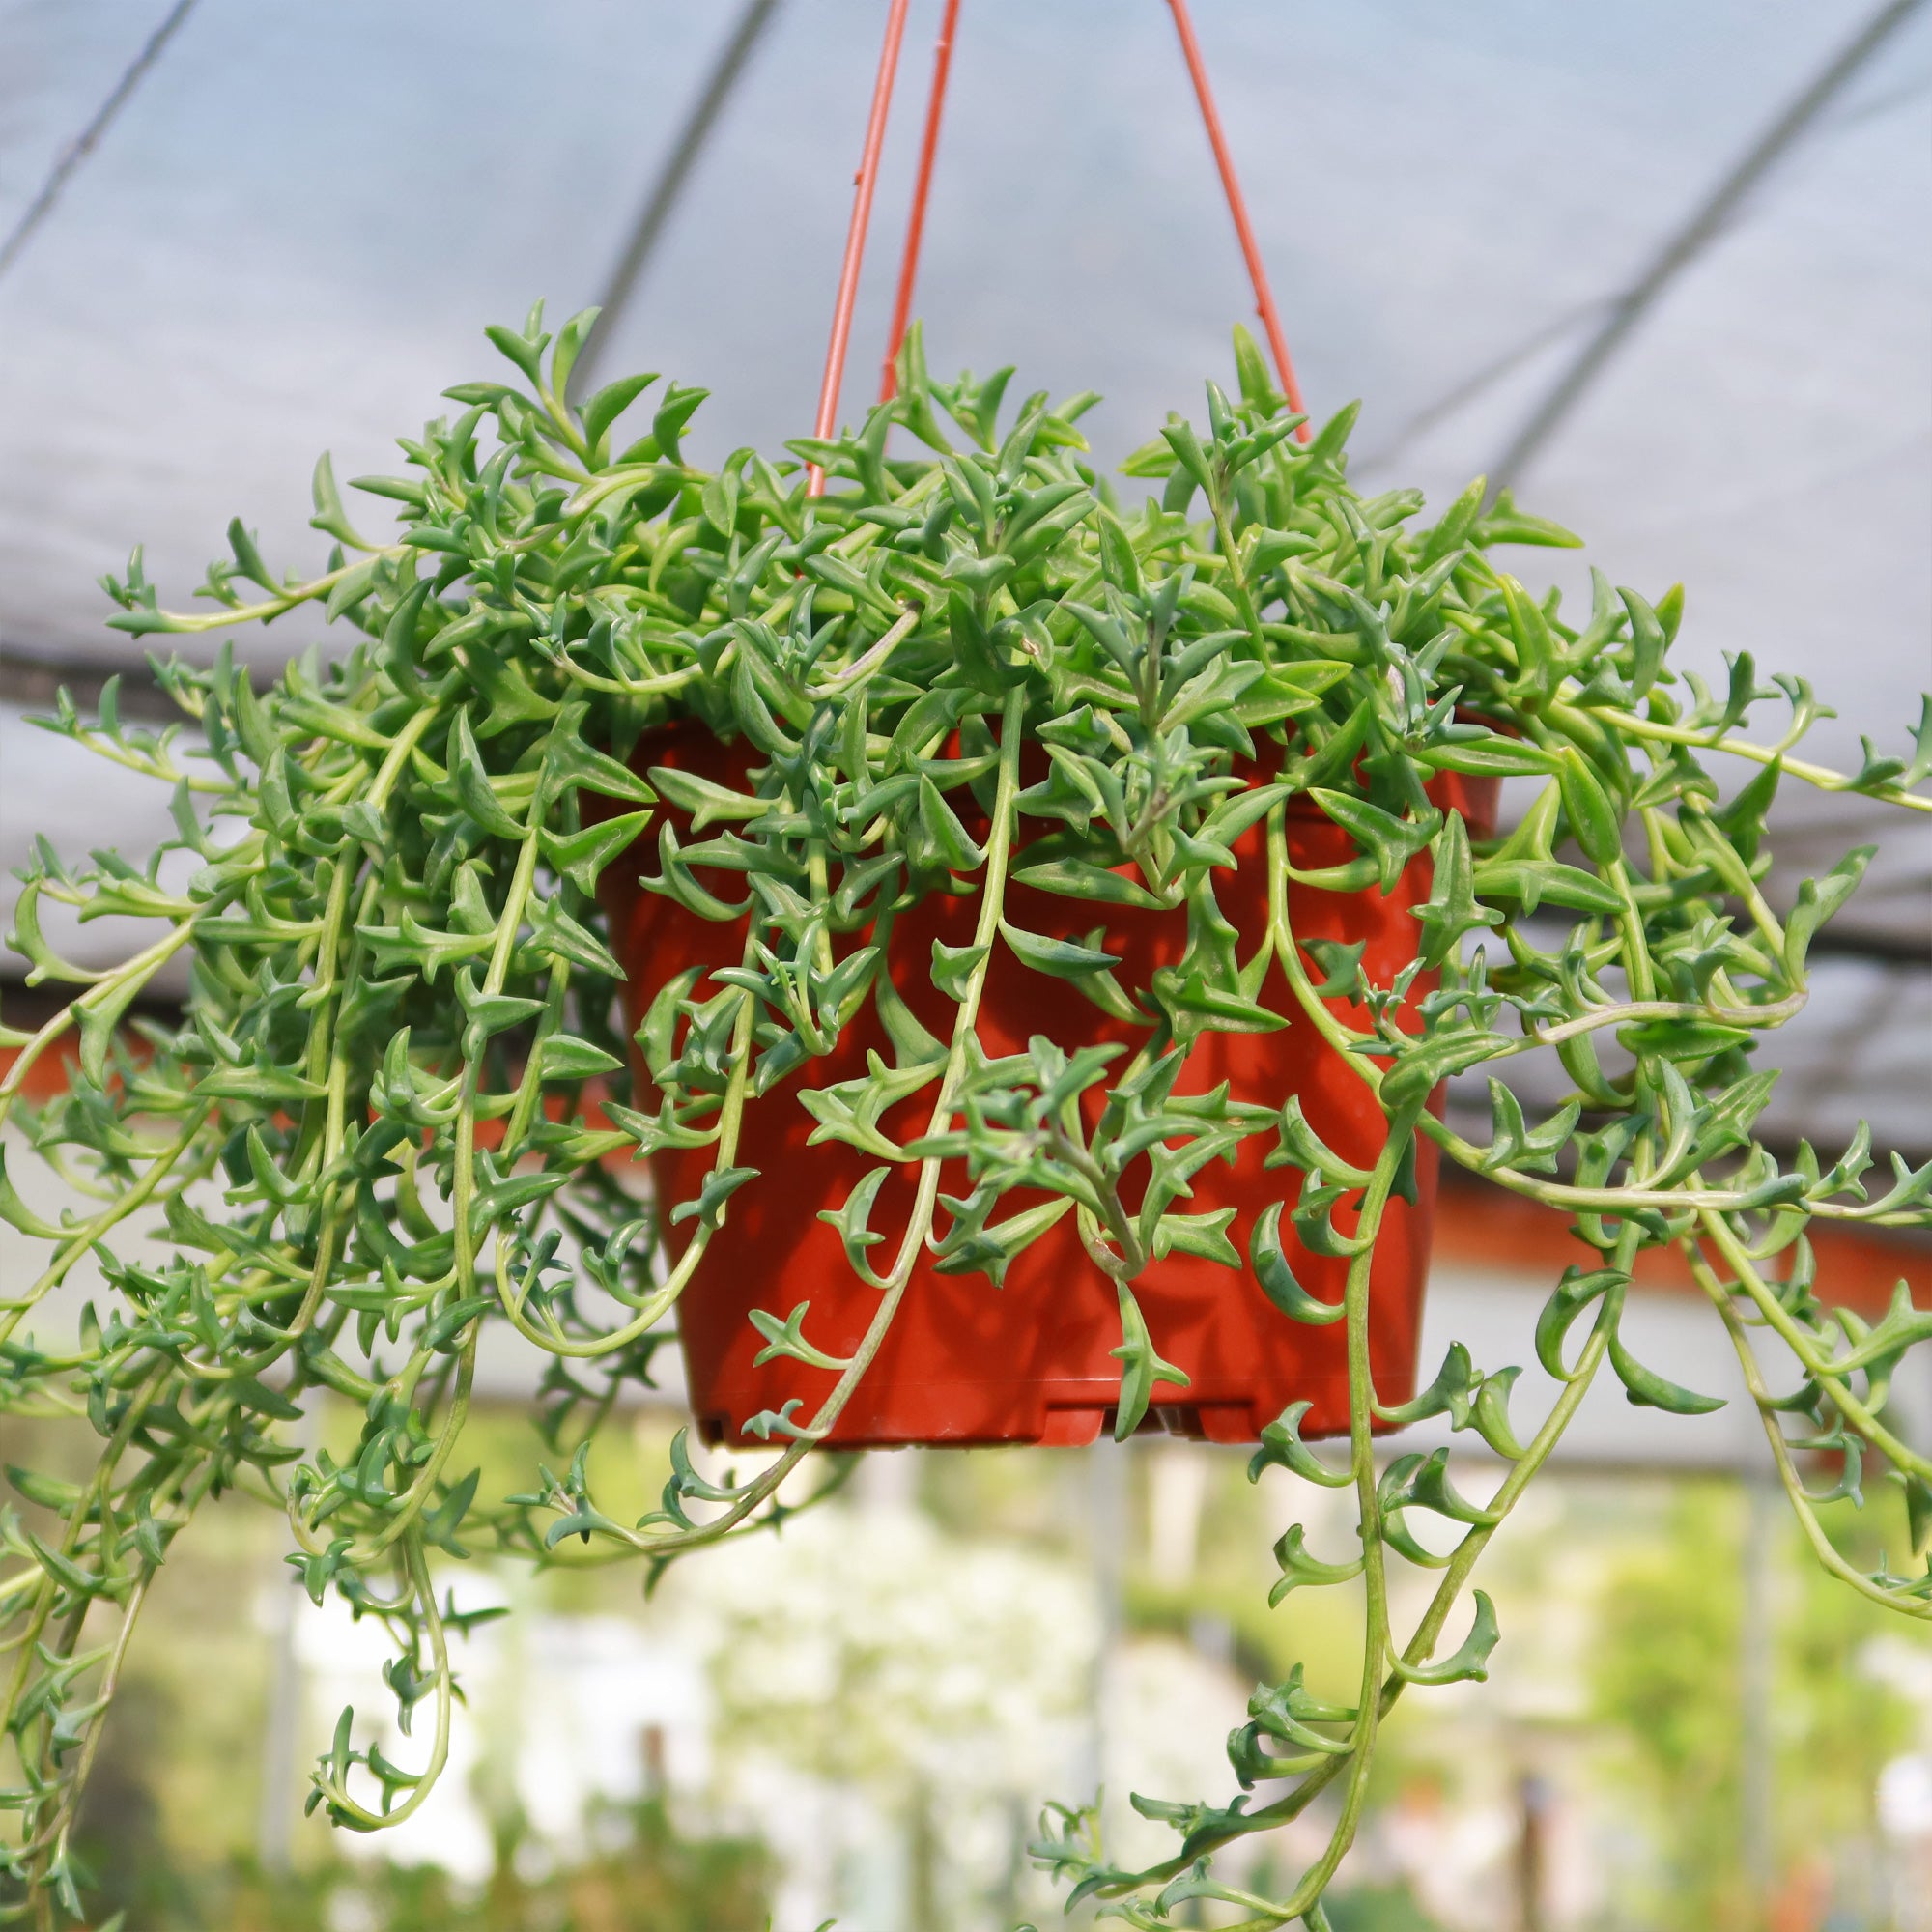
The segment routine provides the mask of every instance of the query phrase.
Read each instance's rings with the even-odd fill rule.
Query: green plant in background
[[[523,381],[452,389],[464,412],[405,445],[412,473],[360,485],[403,507],[394,542],[358,534],[323,462],[313,521],[339,548],[320,578],[282,578],[238,522],[197,616],[163,611],[138,557],[109,587],[134,634],[198,634],[319,607],[355,638],[333,661],[311,649],[261,695],[232,660],[157,666],[191,737],[62,712],[53,728],[172,789],[174,835],[140,865],[107,853],[75,869],[43,842],[13,935],[33,978],[85,988],[20,1049],[0,1102],[71,1032],[79,1068],[26,1134],[91,1205],[51,1224],[0,1185],[0,1211],[46,1253],[0,1312],[8,1407],[87,1416],[102,1448],[81,1483],[14,1472],[32,1513],[3,1522],[14,1911],[46,1927],[80,1918],[71,1824],[144,1596],[197,1504],[239,1487],[288,1512],[303,1580],[393,1633],[387,1682],[420,1755],[397,1764],[344,1715],[311,1798],[338,1824],[371,1831],[419,1808],[445,1760],[463,1613],[431,1568],[481,1548],[554,1563],[639,1555],[648,1567],[774,1522],[838,1479],[802,1468],[877,1353],[923,1246],[986,1276],[1068,1211],[1120,1296],[1122,1437],[1166,1372],[1134,1285],[1171,1248],[1239,1264],[1221,1216],[1187,1213],[1187,1175],[1253,1136],[1304,1178],[1291,1219],[1306,1247],[1350,1258],[1346,1299],[1327,1306],[1294,1281],[1270,1213],[1248,1257],[1288,1321],[1343,1323],[1351,1374],[1347,1468],[1317,1461],[1288,1409],[1254,1459],[1352,1495],[1359,1547],[1319,1554],[1289,1531],[1276,1592],[1360,1582],[1363,1640],[1352,1695],[1319,1701],[1291,1671],[1231,1740],[1232,1802],[1135,1801],[1179,1834],[1173,1858],[1138,1872],[1109,1863],[1092,1812],[1058,1811],[1036,1856],[1133,1926],[1170,1926],[1215,1900],[1257,1928],[1309,1920],[1354,1836],[1380,1719],[1406,1690],[1481,1676],[1498,1631],[1480,1590],[1460,1639],[1449,1629],[1478,1558],[1605,1366],[1638,1404],[1683,1412],[1712,1406],[1627,1350],[1618,1324],[1638,1253],[1679,1243],[1738,1347],[1779,1473],[1820,1559],[1857,1592],[1915,1618],[1932,1617],[1932,1466],[1889,1422],[1889,1375],[1932,1324],[1904,1295],[1874,1328],[1822,1304],[1804,1231],[1811,1219],[1926,1225],[1932,1167],[1869,1184],[1869,1149],[1781,1164],[1751,1133],[1772,1086],[1749,1048],[1804,1006],[1807,945],[1859,881],[1858,852],[1777,913],[1762,896],[1766,814],[1782,778],[1932,810],[1932,707],[1911,751],[1838,776],[1794,755],[1818,701],[1741,656],[1717,693],[1666,665],[1681,602],[1598,588],[1582,623],[1495,568],[1492,546],[1575,540],[1473,487],[1428,527],[1414,491],[1362,499],[1346,483],[1347,412],[1304,444],[1245,337],[1236,397],[1210,386],[1205,433],[1176,419],[1125,467],[1161,493],[1131,511],[1081,461],[1080,400],[1003,411],[1008,377],[934,384],[909,337],[896,399],[850,436],[789,446],[834,479],[827,496],[750,450],[705,473],[681,451],[699,389],[663,389],[647,435],[618,449],[614,426],[654,377],[565,401],[587,315],[549,337],[540,316],[491,335]],[[586,1452],[625,1379],[641,1377],[739,1190],[781,1184],[734,1158],[747,1108],[804,1105],[828,1133],[920,1177],[909,1224],[872,1230],[869,1178],[841,1216],[854,1270],[878,1289],[877,1317],[818,1412],[761,1418],[782,1449],[746,1481],[711,1481],[680,1441],[660,1508],[624,1522],[591,1494]],[[1561,1393],[1524,1443],[1509,1414],[1516,1365],[1482,1374],[1460,1346],[1415,1401],[1382,1405],[1368,1371],[1369,1266],[1421,1135],[1496,1184],[1568,1211],[1601,1262],[1556,1286],[1533,1342]],[[753,914],[740,966],[669,988],[639,1035],[651,1091],[633,1088],[595,883],[649,831],[647,886],[707,920]],[[1339,1159],[1286,1093],[1270,1105],[1176,1092],[1203,1033],[1315,1027],[1378,1101],[1389,1130],[1373,1167]],[[461,1452],[480,1328],[501,1321],[552,1357],[544,1423],[563,1468],[518,1496],[486,1496]],[[975,1016],[996,947],[1145,1031],[1136,1051],[979,1052]],[[1386,892],[1420,851],[1434,860],[1419,958],[1389,985],[1369,985],[1352,951],[1298,944],[1286,888]],[[977,894],[976,943],[932,967],[956,1014],[945,1038],[915,1021],[881,968],[893,919],[926,893]],[[1536,1122],[1497,1079],[1488,1141],[1456,1133],[1427,1104],[1446,1075],[1555,1053],[1576,1094]],[[1329,1848],[1277,1899],[1221,1885],[1211,1856],[1334,1793]],[[1819,1530],[1809,1472],[1845,1496],[1879,1469],[1907,1492],[1912,1543],[1866,1575]],[[753,749],[748,790],[626,763],[642,731],[681,716]],[[1458,1492],[1444,1451],[1378,1462],[1371,1426],[1446,1414],[1510,1466],[1487,1502]],[[1120,981],[1103,940],[1122,897],[1188,911],[1187,955],[1143,987]],[[1423,789],[1441,771],[1540,779],[1538,799],[1507,839],[1480,842]],[[150,921],[159,936],[109,973],[68,965],[42,936],[43,903]],[[679,1253],[611,1163],[693,1146],[712,1151]],[[1234,838],[1264,825],[1271,917],[1246,958],[1215,900]],[[1002,917],[1009,878],[1093,904],[1088,946],[1020,932]],[[32,1312],[91,1257],[112,1291],[69,1348],[30,1340]],[[813,1089],[811,1065],[870,1004],[895,1047],[856,1088]],[[178,953],[192,962],[186,1019],[130,1050],[121,1027],[141,989]],[[1360,852],[1325,873],[1292,874],[1284,811],[1307,794]],[[353,1456],[301,1451],[288,1428],[322,1389],[365,1416]],[[1435,1567],[1440,1584],[1413,1628],[1392,1627],[1389,1565]],[[926,1134],[881,1145],[882,1110],[920,1095]],[[1715,753],[1760,768],[1728,803],[1704,766]],[[808,1331],[765,1315],[772,1349],[823,1364]],[[1260,736],[1282,747],[1272,780],[1236,776]],[[695,846],[650,816],[660,795],[693,813]],[[716,898],[693,867],[742,873],[743,902]],[[1769,742],[1741,735],[1764,699],[1789,712]],[[972,1198],[941,1201],[941,1161],[965,1161]],[[1021,785],[1025,739],[1049,747],[1050,775]],[[1780,1344],[1784,1379],[1768,1383],[1749,1344]],[[932,453],[890,456],[895,423]],[[158,1220],[159,1257],[128,1238]]]
[[[1591,1656],[1594,1699],[1602,1720],[1622,1737],[1635,1761],[1634,1781],[1648,1804],[1663,1856],[1650,1905],[1668,1925],[1742,1929],[1755,1918],[1743,1861],[1741,1793],[1744,1689],[1737,1665],[1743,1618],[1738,1518],[1723,1488],[1706,1486],[1675,1498],[1664,1539],[1612,1568],[1602,1594],[1600,1638]]]
[[[1689,1483],[1672,1499],[1662,1537],[1624,1551],[1607,1565],[1597,1592],[1589,1687],[1597,1723],[1616,1741],[1614,1774],[1646,1817],[1661,1855],[1655,1872],[1624,1874],[1647,1923],[1680,1932],[1719,1932],[1759,1923],[1741,1827],[1747,1732],[1739,1658],[1748,1566],[1742,1561],[1750,1527],[1748,1503],[1734,1481]],[[1860,1653],[1887,1622],[1811,1565],[1792,1574],[1781,1535],[1767,1553],[1776,1589],[1769,1610],[1776,1659],[1772,1756],[1777,1789],[1789,1796],[1776,1821],[1773,1883],[1834,1844],[1874,1842],[1874,1796],[1883,1765],[1911,1742],[1908,1713],[1861,1663]],[[1836,1508],[1824,1515],[1834,1545],[1877,1539]]]
[[[1335,1932],[1439,1932],[1434,1921],[1415,1905],[1406,1885],[1364,1888],[1337,1900],[1330,1918]]]
[[[597,1846],[542,1877],[526,1879],[515,1868],[516,1840],[508,1841],[489,1881],[472,1894],[439,1868],[376,1862],[363,1869],[334,1859],[310,1871],[270,1874],[242,1862],[215,1873],[173,1870],[157,1848],[147,1870],[130,1870],[128,1846],[101,1833],[84,1847],[111,1876],[108,1889],[142,1932],[329,1932],[347,1922],[380,1927],[382,1932],[599,1932],[608,1927],[648,1927],[650,1932],[770,1932],[770,1855],[755,1841],[727,1837],[683,1837],[674,1830],[660,1800],[605,1809],[593,1822]]]

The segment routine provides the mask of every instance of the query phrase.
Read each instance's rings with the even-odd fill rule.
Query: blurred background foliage
[[[128,1932],[810,1932],[821,1906],[849,1932],[971,1932],[1059,1913],[1019,1857],[1039,1802],[1086,1765],[1106,1775],[1110,1832],[1132,1830],[1124,1794],[1189,1776],[1175,1751],[1294,1654],[1341,1667],[1352,1635],[1343,1591],[1303,1592],[1267,1613],[1267,1540],[1287,1521],[1288,1491],[1248,1485],[1240,1453],[1152,1440],[1114,1460],[1033,1451],[875,1457],[827,1517],[686,1569],[644,1601],[630,1571],[565,1568],[501,1588],[543,1621],[528,1649],[587,1630],[702,1681],[696,1756],[654,1723],[600,1743],[603,1719],[565,1714],[565,1740],[605,1774],[586,1776],[574,1816],[534,1817],[544,1746],[516,1708],[562,1696],[552,1678],[469,1643],[467,1770],[394,1847],[294,1827],[299,1766],[331,1723],[346,1637],[289,1584],[278,1521],[247,1498],[226,1498],[164,1575],[87,1804],[86,1851]],[[1335,1931],[1747,1932],[1747,1542],[1767,1520],[1776,1905],[1778,1932],[1911,1927],[1914,1844],[1881,1829],[1881,1781],[1932,1742],[1932,1658],[1818,1573],[1784,1523],[1734,1478],[1556,1475],[1548,1500],[1495,1551],[1494,1592],[1516,1638],[1496,1654],[1489,1692],[1444,1698],[1397,1720],[1352,1889],[1333,1912]],[[642,1508],[666,1471],[670,1414],[646,1409],[610,1450],[600,1480]],[[53,1470],[86,1451],[59,1423],[12,1421],[0,1431],[0,1462]],[[485,1417],[486,1481],[542,1454],[526,1416],[504,1408]],[[288,1605],[293,1602],[298,1748],[277,1749],[271,1706]],[[1874,1561],[1890,1502],[1831,1520],[1848,1554]],[[1114,1613],[1094,1548],[1111,1509],[1125,1527]],[[928,1825],[935,1792],[963,1826],[939,1844]],[[262,1796],[284,1777],[285,1818]]]

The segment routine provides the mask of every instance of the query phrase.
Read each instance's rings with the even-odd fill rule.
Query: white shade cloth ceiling
[[[92,584],[139,540],[172,602],[185,599],[239,511],[280,567],[321,557],[307,520],[309,465],[327,446],[342,476],[398,467],[389,441],[440,411],[442,386],[491,370],[480,328],[548,296],[557,318],[596,298],[668,145],[738,10],[663,0],[202,0],[0,286],[0,650],[40,657],[139,661]],[[1318,413],[1360,396],[1359,475],[1422,484],[1439,505],[1500,450],[1586,325],[1767,122],[1869,15],[1863,0],[1622,0],[1610,7],[1435,0],[1198,0],[1198,22],[1305,387]],[[1523,480],[1520,496],[1589,538],[1589,559],[1649,594],[1687,582],[1687,662],[1716,674],[1727,650],[1817,681],[1841,712],[1816,735],[1821,754],[1857,763],[1861,734],[1902,747],[1932,666],[1932,8],[1894,37],[1663,300]],[[1157,0],[966,0],[919,301],[936,368],[1018,363],[1022,385],[1104,392],[1090,425],[1103,457],[1124,452],[1228,366],[1227,332],[1249,299],[1169,19]],[[810,416],[884,0],[785,0],[691,182],[604,368],[653,367],[714,389],[693,440],[705,455],[803,433]],[[1932,974],[1850,961],[1829,970],[1790,1049],[1789,1127],[1832,1137],[1862,1106],[1910,1146],[1932,1143]],[[0,231],[159,21],[159,0],[8,0],[0,6]],[[163,806],[0,712],[0,864],[16,865],[36,829],[71,848],[149,837]],[[1860,802],[1791,796],[1784,817],[1807,865],[1882,832],[1881,858],[1847,924],[1894,952],[1932,945],[1932,839]],[[938,0],[917,0],[844,400],[848,418],[871,397]],[[1410,425],[1478,372],[1547,336],[1546,346],[1418,435]],[[318,638],[307,613],[247,642],[265,662]],[[1521,574],[1584,581],[1575,557],[1520,552]]]

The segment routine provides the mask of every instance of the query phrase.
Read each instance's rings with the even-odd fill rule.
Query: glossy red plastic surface
[[[1002,1288],[980,1275],[940,1275],[923,1254],[880,1351],[831,1432],[834,1445],[1083,1443],[1111,1422],[1119,1385],[1120,1321],[1115,1289],[1083,1252],[1071,1213],[1010,1264]],[[878,1308],[879,1293],[856,1278],[822,1209],[838,1209],[876,1160],[837,1141],[807,1145],[816,1124],[795,1094],[863,1074],[868,1048],[893,1056],[869,1005],[838,1046],[747,1106],[736,1162],[759,1171],[736,1195],[679,1307],[693,1411],[706,1439],[742,1442],[749,1418],[799,1397],[810,1419],[837,1377],[785,1357],[753,1367],[764,1341],[747,1318],[754,1307],[782,1316],[808,1301],[807,1338],[834,1356],[853,1350]],[[1135,1288],[1158,1353],[1189,1374],[1189,1385],[1155,1384],[1154,1423],[1220,1442],[1249,1441],[1291,1402],[1310,1401],[1304,1434],[1347,1429],[1346,1344],[1341,1325],[1299,1325],[1277,1311],[1246,1269],[1177,1254],[1150,1264]],[[1204,1034],[1178,1091],[1204,1093],[1225,1079],[1235,1096],[1277,1107],[1297,1094],[1309,1122],[1345,1159],[1370,1165],[1383,1140],[1384,1119],[1358,1078],[1305,1022],[1272,1034]],[[639,865],[656,870],[651,838],[605,873],[614,948],[631,977],[626,1000],[634,1028],[662,985],[690,967],[738,963],[745,923],[707,923],[634,883]],[[1435,1180],[1435,1150],[1425,1140],[1417,1165],[1418,1202],[1392,1201],[1371,1275],[1371,1358],[1382,1401],[1411,1393]],[[1146,1033],[1110,1019],[1070,985],[1030,971],[996,945],[978,1023],[988,1055],[1015,1052],[1042,1032],[1066,1050],[1097,1041],[1137,1042]],[[1429,862],[1422,854],[1388,895],[1291,889],[1290,917],[1299,939],[1361,940],[1371,980],[1385,984],[1416,952],[1415,907],[1429,895]],[[1181,955],[1186,915],[1087,903],[1015,884],[1008,887],[1007,919],[1031,932],[1079,939],[1104,919],[1124,985]],[[894,984],[929,1031],[946,1037],[955,1009],[929,982],[933,942],[971,944],[978,897],[932,895],[895,922],[888,960]],[[1300,1174],[1262,1166],[1272,1136],[1255,1136],[1231,1166],[1213,1161],[1194,1177],[1190,1213],[1235,1207],[1232,1239],[1244,1256],[1256,1217],[1272,1202],[1295,1199]],[[1250,955],[1266,926],[1264,831],[1256,826],[1237,844],[1238,870],[1216,874],[1217,899]],[[640,744],[634,765],[669,764],[742,785],[747,755],[685,725]],[[1289,819],[1290,859],[1303,870],[1357,857],[1348,835],[1310,809]],[[917,1165],[907,1163],[882,1186],[869,1224],[887,1237],[874,1258],[894,1254],[913,1202]],[[660,1201],[694,1199],[713,1157],[703,1149],[653,1157]],[[1321,1299],[1340,1300],[1347,1263],[1301,1252],[1284,1217],[1283,1244],[1298,1280]],[[1452,779],[1438,802],[1457,805],[1477,829],[1494,817],[1494,783]],[[900,1142],[923,1131],[935,1096],[930,1089],[885,1116],[885,1131]],[[962,1164],[944,1173],[942,1193],[968,1194]],[[742,878],[700,874],[723,894],[742,892]],[[1264,997],[1281,1011],[1293,1004],[1278,979]],[[1015,1195],[999,1210],[1002,1218],[1035,1198]]]

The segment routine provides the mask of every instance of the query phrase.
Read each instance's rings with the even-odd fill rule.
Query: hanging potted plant
[[[1889,1370],[1932,1326],[1903,1296],[1876,1328],[1828,1311],[1804,1235],[1811,1219],[1924,1226],[1932,1168],[1872,1185],[1864,1138],[1834,1165],[1777,1159],[1752,1137],[1771,1084],[1750,1049],[1804,1005],[1808,942],[1858,883],[1859,853],[1777,911],[1762,895],[1765,811],[1784,779],[1928,810],[1932,713],[1909,754],[1833,776],[1794,753],[1816,701],[1796,680],[1765,693],[1746,658],[1718,694],[1668,667],[1682,601],[1598,588],[1578,622],[1498,568],[1499,546],[1573,540],[1474,486],[1431,524],[1414,491],[1361,498],[1346,476],[1347,412],[1305,440],[1245,337],[1201,428],[1174,420],[1125,466],[1160,494],[1131,506],[1084,463],[1076,402],[1005,404],[1007,376],[935,384],[909,335],[895,396],[855,433],[790,445],[829,485],[747,450],[705,472],[680,441],[703,392],[670,384],[635,440],[617,424],[653,401],[648,376],[565,401],[584,316],[550,338],[540,319],[491,334],[521,380],[462,384],[396,476],[358,486],[402,507],[392,541],[363,536],[321,464],[314,523],[339,546],[321,577],[285,580],[238,523],[201,615],[163,611],[138,558],[109,588],[136,635],[196,634],[319,610],[352,639],[258,692],[233,660],[156,662],[188,730],[156,735],[64,705],[53,727],[171,789],[174,834],[144,859],[70,867],[43,843],[12,934],[34,978],[84,988],[15,1051],[0,1105],[71,1042],[78,1060],[29,1135],[90,1197],[55,1223],[0,1181],[0,1211],[46,1259],[6,1293],[7,1405],[86,1412],[102,1447],[87,1482],[14,1475],[36,1514],[4,1518],[14,1883],[44,1925],[81,1918],[67,1833],[131,1629],[171,1540],[206,1497],[240,1484],[286,1507],[302,1578],[394,1632],[389,1682],[425,1752],[404,1768],[341,1724],[311,1800],[357,1830],[419,1807],[447,1753],[457,1614],[433,1568],[482,1548],[561,1562],[585,1543],[664,1562],[779,1520],[837,1477],[813,1450],[878,1442],[1122,1438],[1150,1421],[1259,1444],[1253,1466],[1353,1491],[1360,1547],[1319,1556],[1288,1533],[1277,1593],[1363,1579],[1361,1693],[1347,1705],[1264,1686],[1232,1743],[1233,1803],[1135,1801],[1180,1833],[1166,1864],[1114,1869],[1084,1813],[1065,1812],[1037,1855],[1145,1927],[1200,1896],[1234,1901],[1257,1927],[1314,1914],[1359,1819],[1378,1720],[1406,1688],[1482,1675],[1497,1628],[1480,1591],[1465,1636],[1447,1634],[1472,1567],[1602,1370],[1661,1409],[1711,1406],[1619,1339],[1626,1287],[1644,1249],[1678,1245],[1734,1338],[1778,1468],[1824,1561],[1868,1597],[1926,1618],[1932,1468],[1887,1420]],[[1601,1264],[1557,1284],[1533,1343],[1559,1393],[1535,1429],[1511,1421],[1512,1364],[1483,1373],[1460,1346],[1416,1394],[1415,1337],[1435,1167],[1442,1157],[1569,1214]],[[589,1442],[674,1329],[704,1433],[781,1450],[747,1481],[709,1479],[681,1435],[660,1507],[633,1524],[601,1510],[586,1479]],[[461,1451],[480,1330],[496,1321],[550,1359],[547,1427],[571,1454],[526,1494],[484,1496]],[[1799,1454],[1903,1485],[1914,1547],[1864,1577],[1817,1532]],[[1295,1815],[1333,1785],[1342,1801],[1330,1847],[1279,1900],[1217,1882],[1212,1852]],[[1498,1078],[1489,1138],[1467,1139],[1432,1103],[1446,1076],[1556,1055],[1575,1094],[1534,1121]],[[152,921],[158,937],[109,973],[69,966],[42,935],[46,903]],[[1376,1433],[1444,1413],[1509,1467],[1485,1502],[1457,1490],[1446,1452],[1386,1455]],[[35,1311],[90,1256],[111,1290],[69,1347],[34,1343]],[[330,1396],[364,1415],[352,1457],[292,1447],[287,1425]],[[131,1003],[178,956],[190,964],[184,1022],[123,1039]],[[1412,1631],[1391,1623],[1389,1566],[1436,1566],[1441,1585]],[[1522,822],[1497,839],[1492,786],[1505,774],[1540,782]],[[1726,803],[1705,768],[1715,753],[1759,768]],[[1769,1381],[1747,1331],[1776,1337],[1797,1378]],[[1769,744],[1743,734],[1767,696],[1793,714]],[[1343,1465],[1305,1446],[1346,1433]]]
[[[658,1199],[685,1203],[734,1188],[730,1212],[668,1231],[668,1258],[688,1274],[679,1325],[696,1414],[707,1439],[754,1440],[819,1407],[859,1357],[869,1363],[813,1438],[840,1445],[1088,1440],[1150,1422],[1243,1442],[1301,1396],[1309,1434],[1347,1427],[1347,1368],[1337,1321],[1350,1244],[1299,1191],[1269,1130],[1296,1108],[1291,1142],[1372,1165],[1385,1134],[1380,1109],[1327,1038],[1258,1000],[1290,921],[1305,948],[1426,991],[1435,960],[1417,962],[1438,799],[1493,831],[1494,777],[1433,776],[1397,817],[1327,786],[1364,748],[1321,726],[1293,760],[1294,724],[1347,679],[1348,659],[1271,652],[1252,593],[1187,558],[1184,511],[1211,459],[1178,426],[1128,464],[1128,474],[1179,479],[1132,525],[1095,497],[1065,410],[1032,397],[1003,438],[993,418],[1005,383],[932,389],[914,332],[902,371],[914,424],[953,468],[883,463],[884,412],[854,453],[805,443],[838,478],[892,477],[893,500],[842,503],[856,521],[809,551],[739,512],[732,536],[786,552],[777,599],[712,648],[731,706],[643,729],[629,761],[660,805],[652,866],[611,864],[599,886],[624,979],[636,1081],[664,1122],[651,1152]],[[1437,1152],[1428,1145],[1383,1214],[1371,1344],[1381,1387],[1410,1393]],[[729,1142],[668,1131],[735,1097],[679,1057],[677,1026],[703,990],[721,1027],[749,1012],[754,1046]],[[1261,412],[1240,425],[1217,498],[1294,432],[1243,336],[1243,373]],[[1281,516],[1317,515],[1347,423],[1281,468]],[[778,1002],[761,906],[799,894]],[[1563,537],[1508,513],[1476,528],[1478,540]],[[829,615],[865,643],[848,662],[811,641]],[[1058,560],[1068,533],[1090,526],[1099,547],[1071,578]],[[1330,1011],[1365,1017],[1345,979],[1326,992]],[[954,1119],[961,1106],[1006,1135],[977,1142]]]

